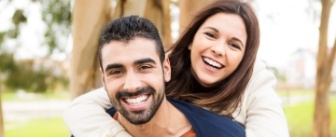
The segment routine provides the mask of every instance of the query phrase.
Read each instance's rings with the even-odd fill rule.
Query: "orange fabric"
[[[190,130],[181,136],[182,137],[196,137],[196,134],[192,128]]]

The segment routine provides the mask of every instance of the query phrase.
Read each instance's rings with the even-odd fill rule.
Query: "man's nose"
[[[140,87],[141,89],[142,83],[140,77],[134,72],[128,72],[125,78],[124,86],[124,90],[131,91],[129,92],[134,92],[138,90]]]

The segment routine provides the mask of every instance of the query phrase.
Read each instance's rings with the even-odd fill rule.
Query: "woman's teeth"
[[[218,69],[222,68],[224,66],[219,63],[208,58],[203,58],[203,59],[206,64]]]

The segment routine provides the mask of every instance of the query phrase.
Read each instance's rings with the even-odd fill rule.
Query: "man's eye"
[[[109,75],[110,74],[111,75],[115,75],[122,74],[122,71],[118,70],[114,71],[110,71]]]
[[[152,68],[152,66],[146,65],[142,65],[144,66],[140,66],[139,69],[140,70],[146,70]]]

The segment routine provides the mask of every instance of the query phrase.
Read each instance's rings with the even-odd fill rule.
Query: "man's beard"
[[[164,98],[164,92],[156,92],[153,88],[149,87],[144,87],[140,89],[139,89],[135,92],[130,92],[126,90],[122,90],[116,93],[114,98],[112,99],[111,97],[111,102],[119,113],[124,117],[131,123],[137,125],[144,124],[150,121],[157,111],[161,104]],[[143,95],[144,94],[148,94],[152,96],[152,101],[149,107],[143,110],[137,111],[127,111],[120,101],[123,98],[129,98],[141,95]],[[147,98],[146,102],[148,100]]]

